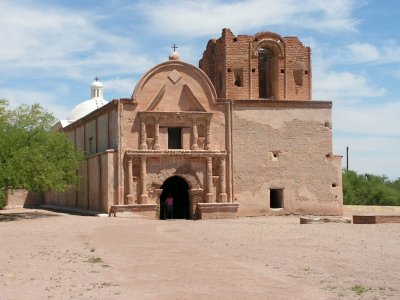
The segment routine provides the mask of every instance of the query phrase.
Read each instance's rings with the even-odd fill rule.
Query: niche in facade
[[[198,140],[197,142],[199,149],[204,149],[205,147],[206,128],[205,124],[203,121],[199,123],[198,128]]]
[[[151,117],[150,119],[146,120],[146,134],[147,140],[146,138],[147,148],[149,149],[153,149],[154,140],[155,126],[154,121]]]
[[[305,66],[304,62],[300,61],[296,61],[293,68],[293,75],[295,83],[298,86],[302,86],[303,84],[303,74],[305,74]]]

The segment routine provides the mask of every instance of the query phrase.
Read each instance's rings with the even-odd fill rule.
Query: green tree
[[[389,205],[400,206],[400,178],[392,182],[385,176],[380,176],[369,174],[357,174],[355,171],[343,172],[343,182],[344,204],[359,205]]]
[[[34,192],[42,192],[52,190],[59,192],[63,192],[76,185],[78,181],[76,171],[82,160],[83,154],[76,150],[74,146],[65,134],[60,132],[52,131],[51,128],[55,121],[54,116],[43,108],[38,104],[28,105],[22,105],[14,109],[10,109],[7,100],[0,100],[0,195],[0,203],[7,187],[18,188],[22,188]]]

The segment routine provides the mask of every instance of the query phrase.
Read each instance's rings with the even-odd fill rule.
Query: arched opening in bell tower
[[[270,48],[266,47],[260,47],[258,51],[258,59],[259,81],[259,98],[272,98],[273,94],[273,62],[274,52]]]

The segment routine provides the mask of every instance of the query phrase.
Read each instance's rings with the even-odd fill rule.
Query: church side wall
[[[96,132],[97,138],[97,150],[98,152],[102,152],[108,149],[109,149],[109,136],[108,131],[109,125],[108,121],[109,117],[109,114],[105,114],[100,116],[97,118],[97,134]]]
[[[341,162],[340,157],[332,156],[331,110],[322,108],[282,108],[260,107],[242,107],[234,107],[233,118],[233,167],[235,198],[240,204],[239,215],[244,216],[284,214],[309,214],[342,215],[342,202]],[[271,209],[271,189],[281,191],[281,208]]]
[[[109,139],[108,149],[116,149],[118,146],[118,135],[119,131],[118,124],[118,113],[116,109],[109,111],[108,116],[108,135]]]
[[[45,193],[45,203],[51,205],[93,210],[98,211],[108,212],[111,206],[116,203],[116,196],[115,192],[116,188],[116,151],[112,148],[117,146],[118,140],[117,114],[115,110],[111,110],[97,116],[78,126],[67,131],[70,140],[74,142],[77,149],[86,153],[86,157],[78,169],[79,185],[78,189],[72,189],[65,193],[61,193],[49,192]]]

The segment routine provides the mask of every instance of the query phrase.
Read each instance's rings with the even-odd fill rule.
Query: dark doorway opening
[[[167,179],[160,188],[163,190],[160,196],[160,219],[166,219],[166,208],[164,204],[167,196],[170,195],[172,196],[174,201],[173,210],[173,219],[190,219],[190,211],[189,190],[189,186],[187,182],[182,177],[174,176]]]
[[[271,189],[270,192],[270,208],[273,209],[283,208],[283,189]]]

